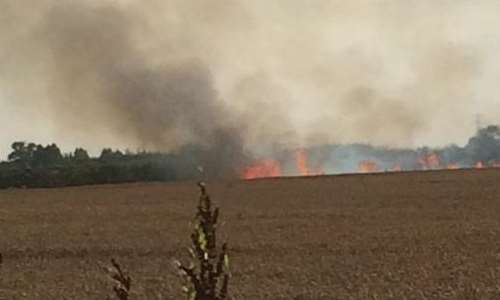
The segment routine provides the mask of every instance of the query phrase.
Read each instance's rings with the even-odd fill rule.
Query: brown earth
[[[229,241],[233,276],[230,288],[234,299],[500,299],[500,170],[453,171],[337,176],[209,183],[209,191],[222,210],[222,236]],[[189,224],[197,202],[198,191],[194,183],[162,184],[158,183],[29,190],[8,190],[0,192],[0,249],[5,259],[0,275],[0,299],[104,299],[110,292],[111,284],[99,265],[114,257],[128,270],[133,278],[134,299],[181,299],[180,282],[172,266],[173,258],[187,258],[190,229]]]

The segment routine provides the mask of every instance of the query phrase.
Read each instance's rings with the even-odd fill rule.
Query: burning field
[[[134,299],[181,299],[180,285],[171,261],[186,256],[192,212],[197,203],[195,180],[208,179],[210,193],[222,209],[222,239],[228,240],[232,274],[230,293],[234,299],[257,300],[360,299],[500,299],[500,132],[498,107],[500,58],[500,1],[365,1],[293,1],[79,0],[1,0],[0,7],[0,177],[0,249],[0,299],[103,299],[110,286],[100,264],[114,257],[131,273]],[[209,238],[199,238],[198,244],[215,244]],[[126,182],[122,185],[68,186]],[[226,255],[218,255],[220,272]],[[208,251],[197,258],[217,257]],[[25,187],[63,187],[67,188],[29,189]]]
[[[472,165],[462,165],[456,162],[445,163],[437,153],[430,153],[419,158],[407,168],[403,169],[401,163],[395,163],[390,167],[385,167],[376,160],[360,160],[356,168],[345,170],[341,173],[372,173],[391,172],[414,171],[439,170],[447,170],[467,169],[500,168],[500,161],[493,161],[489,163],[485,163],[480,160]],[[290,176],[314,176],[325,175],[324,168],[320,167],[314,169],[310,169],[306,152],[303,150],[298,150],[295,157],[295,168],[290,169],[285,173],[281,164],[278,160],[266,159],[257,162],[245,168],[242,174],[242,179],[249,179],[266,178]],[[335,173],[334,170],[330,175]]]
[[[235,299],[495,299],[500,298],[500,223],[500,169],[484,169],[389,173],[215,182],[208,184],[213,199],[221,208],[223,225],[219,237],[229,242],[232,274],[230,290]],[[126,267],[133,279],[133,299],[181,299],[179,280],[171,264],[173,259],[187,256],[185,249],[189,244],[189,222],[196,204],[197,191],[194,183],[134,184],[55,189],[0,191],[2,232],[0,247],[4,260],[0,280],[0,299],[103,299],[111,287],[98,263],[115,257]],[[303,170],[314,174],[321,171],[304,162]],[[280,169],[270,161],[268,177]],[[365,166],[371,171],[372,163]]]
[[[418,6],[397,1],[386,6],[378,1],[330,2],[318,1],[313,4],[285,1],[270,5],[267,1],[228,1],[218,5],[178,0],[163,1],[97,0],[70,1],[40,0],[36,4],[15,0],[4,0],[0,6],[3,16],[0,20],[0,120],[7,120],[0,144],[0,159],[7,158],[11,142],[30,140],[38,144],[57,143],[64,152],[79,146],[95,156],[105,147],[132,152],[150,151],[179,155],[185,163],[176,164],[177,174],[189,167],[193,160],[212,176],[250,178],[347,173],[468,168],[499,165],[498,127],[484,133],[498,139],[493,143],[468,140],[474,131],[499,120],[496,79],[499,62],[496,50],[482,36],[497,36],[497,4],[489,1],[473,4],[488,17],[479,22],[468,1],[435,4],[431,1]]]
[[[480,129],[463,148],[455,145],[434,149],[426,147],[415,149],[391,149],[362,144],[342,145],[326,145],[291,151],[284,151],[277,155],[275,160],[267,158],[256,162],[245,168],[241,176],[245,179],[288,176],[311,176],[329,174],[354,173],[369,173],[415,171],[496,168],[500,167],[500,126],[491,126]]]

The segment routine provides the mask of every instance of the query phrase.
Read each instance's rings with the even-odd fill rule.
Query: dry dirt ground
[[[223,222],[221,237],[229,241],[233,276],[230,288],[234,299],[500,299],[500,170],[471,170],[369,175],[358,175],[209,183],[209,192],[221,208]],[[197,201],[198,190],[194,183],[161,184],[157,183],[50,189],[0,191],[0,250],[5,258],[0,274],[0,299],[105,299],[112,287],[99,265],[114,257],[128,270],[133,279],[133,299],[181,299],[180,282],[172,266],[172,259],[189,257],[185,248],[189,245],[190,223]]]

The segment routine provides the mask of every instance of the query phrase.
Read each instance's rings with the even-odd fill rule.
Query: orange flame
[[[244,179],[252,179],[270,177],[278,177],[282,175],[281,166],[278,161],[267,159],[269,160],[264,160],[246,168],[242,175]]]
[[[309,171],[306,153],[305,152],[304,150],[297,150],[295,154],[296,164],[297,169],[300,175],[305,176],[309,175]]]
[[[264,159],[253,164],[244,169],[242,173],[242,178],[249,179],[283,176],[282,167],[279,161],[271,159]],[[465,167],[457,162],[443,162],[440,156],[435,151],[421,156],[417,159],[417,163],[421,170],[433,170],[442,169],[455,170]],[[307,151],[303,149],[295,151],[294,156],[297,174],[301,176],[308,176],[323,175],[322,167],[316,168],[312,168],[310,165]],[[371,173],[380,172],[380,167],[376,161],[372,160],[361,160],[358,165],[358,172],[363,173]],[[500,168],[500,161],[491,161],[487,163],[479,160],[473,167],[477,169],[482,169],[488,167]],[[384,170],[391,172],[397,172],[402,171],[401,163],[395,163],[392,167]],[[470,168],[471,166],[466,166]]]
[[[418,162],[421,167],[425,170],[432,169],[436,169],[440,168],[441,165],[440,158],[436,153],[431,153],[419,158]]]
[[[309,176],[322,175],[323,171],[321,169],[317,170],[310,169],[308,165],[308,160],[307,155],[305,150],[301,149],[297,150],[295,154],[296,166],[300,176]]]
[[[380,169],[379,168],[376,162],[369,160],[363,160],[365,161],[361,161],[358,166],[358,171],[362,173],[371,173],[376,172]]]

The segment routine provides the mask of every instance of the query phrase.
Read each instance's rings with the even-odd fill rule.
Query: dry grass
[[[224,213],[221,239],[229,241],[233,275],[230,293],[236,299],[500,299],[500,172],[495,170],[432,172],[383,175],[349,176],[243,182],[210,183],[210,194]],[[172,270],[172,258],[185,257],[189,243],[190,223],[198,195],[193,183],[175,184],[145,184],[87,187],[47,190],[13,190],[0,192],[0,245],[4,258],[0,279],[0,299],[102,299],[109,290],[109,282],[96,262],[106,262],[114,256],[135,279],[130,299],[182,299],[179,279]]]

